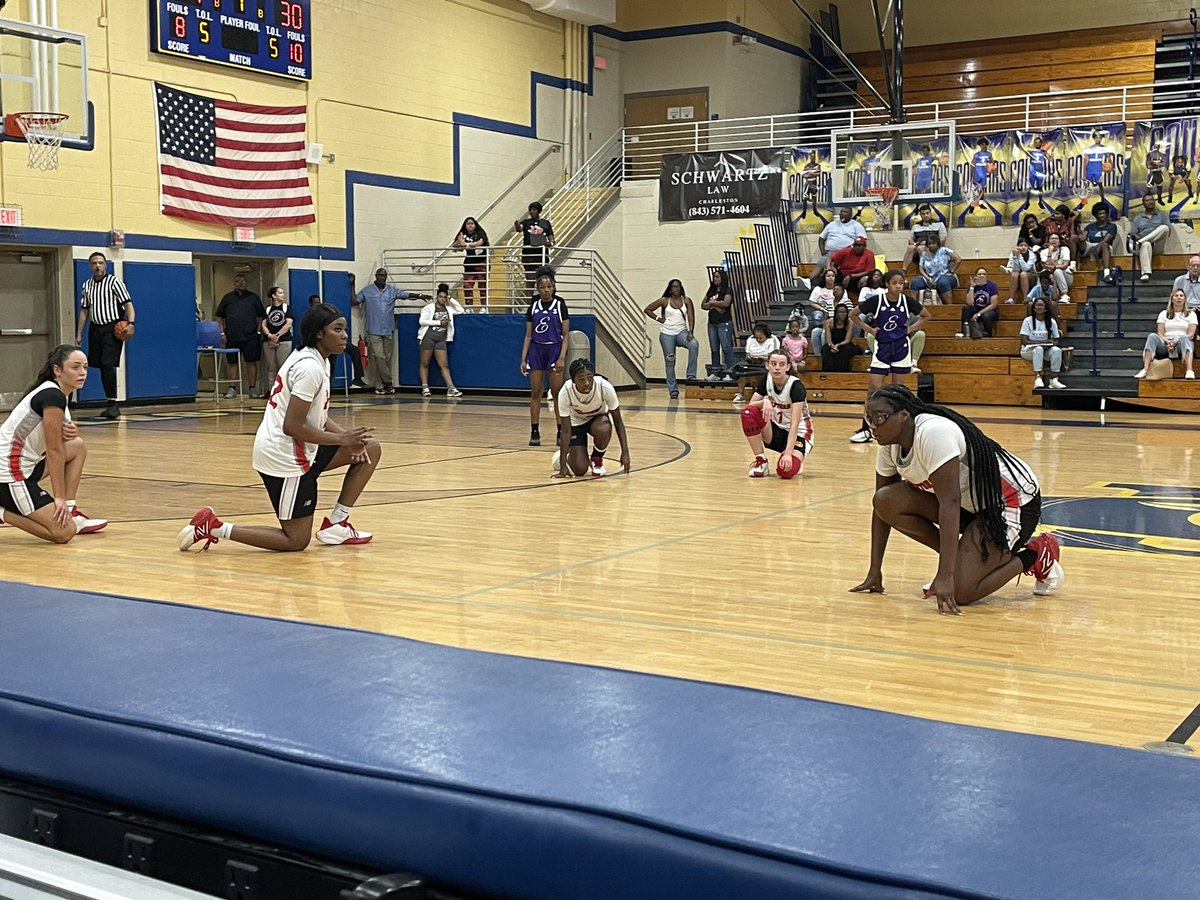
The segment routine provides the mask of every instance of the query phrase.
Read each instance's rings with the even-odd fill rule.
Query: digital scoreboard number
[[[152,47],[154,51],[297,79],[311,80],[312,76],[310,0],[151,0]]]

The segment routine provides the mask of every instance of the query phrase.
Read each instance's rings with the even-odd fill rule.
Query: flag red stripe
[[[252,208],[261,208],[265,209],[304,206],[312,206],[311,197],[281,197],[265,194],[257,198],[242,198],[225,195],[215,196],[206,192],[191,191],[165,184],[162,188],[162,195],[225,207]]]
[[[287,116],[306,115],[306,106],[283,107],[246,104],[222,100],[215,100],[215,107],[219,110],[228,110],[243,113],[280,116]]]
[[[288,226],[305,225],[315,222],[315,215],[311,213],[297,216],[266,218],[247,215],[234,217],[208,213],[182,208],[164,205],[162,209],[164,214],[192,220],[225,225],[255,225]]]
[[[306,176],[284,179],[232,178],[226,178],[198,173],[182,168],[164,163],[161,168],[162,174],[177,177],[210,186],[240,189],[260,189],[264,191],[293,188],[306,188],[310,185]]]
[[[218,117],[215,121],[217,128],[235,131],[276,134],[301,133],[305,132],[305,125],[301,123],[275,124],[223,119]]]
[[[302,159],[293,160],[271,161],[243,160],[218,157],[215,165],[219,168],[225,168],[237,170],[270,171],[295,171],[301,169],[304,164]]]
[[[253,152],[294,152],[303,150],[305,146],[304,140],[285,142],[279,141],[275,142],[269,141],[242,141],[224,138],[220,138],[217,143],[218,149],[226,149],[241,150]]]

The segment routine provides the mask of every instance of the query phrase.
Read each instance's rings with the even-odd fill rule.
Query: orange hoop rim
[[[878,186],[865,188],[864,193],[870,196],[877,196],[884,202],[893,205],[898,198],[901,190],[895,186]]]
[[[42,112],[20,112],[11,114],[13,119],[25,127],[56,127],[69,119],[69,115],[60,113]]]

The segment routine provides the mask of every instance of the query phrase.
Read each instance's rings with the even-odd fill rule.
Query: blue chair
[[[218,402],[221,398],[221,385],[231,385],[237,389],[240,402],[242,395],[240,388],[243,380],[241,353],[235,348],[226,348],[222,346],[220,327],[217,322],[210,320],[198,320],[196,326],[197,362],[210,355],[214,367],[213,380],[213,399]],[[237,360],[238,376],[236,380],[221,378],[223,367],[229,361],[231,356]]]

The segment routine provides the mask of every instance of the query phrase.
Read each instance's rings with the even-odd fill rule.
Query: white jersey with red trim
[[[263,417],[254,440],[252,459],[253,468],[264,474],[284,478],[299,476],[307,472],[316,456],[318,445],[294,440],[284,433],[284,424],[288,407],[293,397],[311,403],[306,419],[308,425],[322,431],[328,419],[330,384],[328,363],[315,348],[302,348],[291,353],[280,368],[271,391]]]
[[[3,462],[0,472],[0,483],[13,483],[25,481],[45,454],[45,441],[43,411],[48,404],[63,409],[64,421],[69,423],[71,419],[65,396],[59,386],[53,381],[46,381],[36,387],[20,401],[0,427],[0,452]]]
[[[772,408],[771,420],[773,425],[786,433],[790,430],[793,415],[800,415],[800,421],[797,428],[796,436],[811,444],[813,439],[813,425],[806,397],[806,389],[801,380],[790,373],[783,384],[777,389],[769,373],[759,387],[758,392],[770,401]]]
[[[572,426],[583,425],[598,416],[607,414],[611,411],[619,408],[619,401],[615,389],[609,381],[601,376],[597,375],[593,379],[592,390],[586,394],[580,393],[575,387],[573,380],[569,379],[565,381],[560,390],[557,400],[557,410],[560,417],[569,416]]]
[[[931,474],[946,463],[956,458],[959,462],[959,481],[962,507],[973,513],[978,511],[970,489],[970,470],[967,463],[967,446],[962,430],[957,424],[942,416],[922,412],[914,419],[914,441],[906,456],[899,445],[880,445],[877,452],[876,472],[885,477],[899,474],[902,479],[922,490],[933,492]],[[1007,511],[1016,512],[1039,492],[1038,480],[1025,462],[1013,456],[1017,466],[1012,465],[1002,458],[998,460],[1004,500]]]

